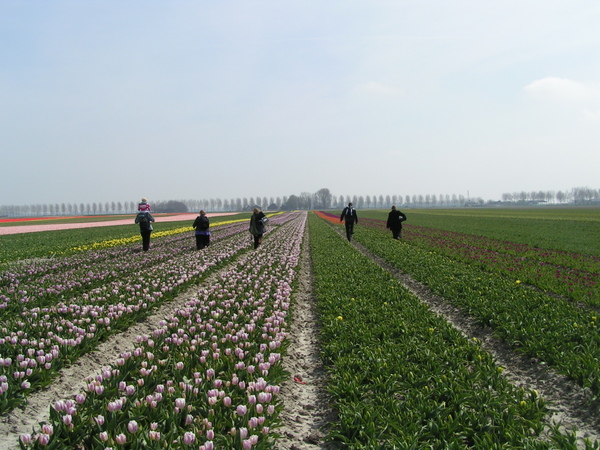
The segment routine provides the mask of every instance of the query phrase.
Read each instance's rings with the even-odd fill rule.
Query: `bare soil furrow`
[[[334,419],[335,413],[331,408],[326,389],[327,373],[322,363],[318,338],[319,328],[313,292],[309,249],[308,224],[304,238],[297,292],[294,298],[292,320],[288,351],[283,363],[285,370],[290,373],[290,378],[281,385],[281,397],[284,407],[281,417],[283,426],[277,431],[282,435],[277,442],[277,449],[290,450],[332,449],[337,447],[325,442],[328,424]]]

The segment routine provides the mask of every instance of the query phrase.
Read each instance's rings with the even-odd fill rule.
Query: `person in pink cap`
[[[138,205],[138,211],[141,212],[151,212],[151,207],[146,198],[142,198],[140,203]]]

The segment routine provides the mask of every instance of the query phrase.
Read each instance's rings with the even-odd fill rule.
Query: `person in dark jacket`
[[[340,222],[345,222],[346,235],[349,242],[353,233],[354,224],[358,224],[358,219],[356,211],[354,208],[352,203],[348,203],[348,206],[344,208],[341,214],[340,218]]]
[[[195,230],[196,248],[199,250],[209,246],[210,242],[210,233],[209,229],[210,225],[209,219],[206,215],[205,211],[201,210],[193,223],[193,227]]]
[[[141,211],[136,215],[135,222],[137,224],[139,224],[140,229],[140,233],[142,237],[143,251],[148,251],[150,243],[150,237],[153,230],[151,223],[156,221],[148,211]]]
[[[253,237],[254,241],[254,249],[257,249],[260,245],[262,241],[263,234],[265,233],[265,224],[268,219],[264,213],[257,208],[254,208],[253,213],[250,219],[250,223],[249,230]]]
[[[388,216],[386,227],[392,231],[393,237],[395,239],[401,239],[402,222],[406,221],[406,215],[397,209],[396,206],[392,206],[390,212]]]

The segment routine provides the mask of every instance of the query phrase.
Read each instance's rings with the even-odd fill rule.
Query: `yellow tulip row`
[[[125,238],[111,239],[78,246],[70,249],[72,251],[84,251],[104,249],[126,245],[139,242],[141,238],[139,235],[129,237]],[[157,231],[152,234],[154,238],[170,236],[192,231],[192,227],[190,226],[183,227],[162,231]],[[222,221],[212,227],[218,227],[246,221],[248,219],[239,219],[235,220]],[[281,214],[281,212],[267,215],[270,217]]]

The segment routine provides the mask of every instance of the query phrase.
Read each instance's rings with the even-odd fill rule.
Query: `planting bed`
[[[98,264],[87,269],[83,258],[70,271],[88,274],[88,280],[70,286],[61,257],[50,266],[20,264],[14,267],[31,271],[20,278],[19,290],[27,291],[27,302],[42,302],[13,323],[2,316],[3,335],[10,335],[8,323],[25,326],[44,314],[53,314],[50,300],[66,296],[94,298],[93,306],[118,304],[109,323],[90,328],[75,307],[57,308],[54,324],[67,312],[75,331],[85,329],[83,339],[62,345],[48,375],[33,367],[30,385],[14,398],[27,400],[27,407],[6,405],[0,428],[0,449],[19,448],[18,436],[31,435],[38,448],[202,448],[272,448],[285,449],[388,448],[598,448],[598,408],[592,377],[584,389],[568,377],[548,368],[549,364],[529,356],[466,310],[464,304],[452,304],[460,295],[453,293],[448,297],[426,278],[397,262],[381,248],[394,250],[390,254],[421,254],[419,247],[391,240],[384,229],[357,227],[356,242],[348,244],[337,219],[331,225],[310,213],[310,225],[305,229],[305,213],[274,217],[261,249],[253,252],[245,222],[216,227],[211,250],[202,254],[191,249],[191,235],[169,235],[153,240],[153,249],[146,255],[135,251],[139,244],[125,244],[91,253]],[[118,274],[101,266],[122,257],[138,259],[137,266],[122,265]],[[39,288],[52,279],[54,292]],[[5,298],[5,311],[15,307]]]

